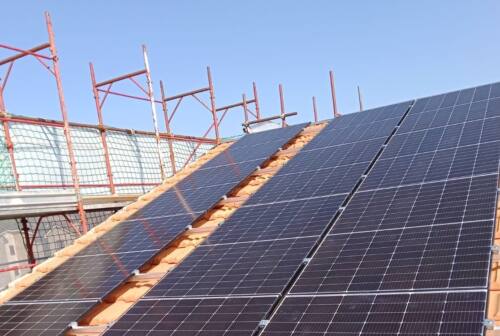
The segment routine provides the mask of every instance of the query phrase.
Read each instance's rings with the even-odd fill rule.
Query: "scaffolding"
[[[286,111],[282,84],[279,84],[280,114],[262,118],[256,82],[252,82],[252,96],[249,100],[244,92],[239,102],[217,107],[211,68],[206,66],[206,84],[197,89],[173,95],[167,96],[163,80],[159,81],[160,100],[155,97],[152,78],[146,46],[142,46],[143,68],[108,79],[98,81],[93,63],[89,63],[90,76],[98,121],[97,125],[70,122],[65,101],[53,28],[50,16],[46,11],[45,16],[48,41],[29,49],[23,49],[0,43],[0,49],[10,51],[12,55],[0,61],[0,70],[5,69],[4,75],[0,77],[0,220],[15,221],[25,248],[25,260],[0,266],[0,273],[29,269],[92,228],[118,209],[128,204],[186,166],[223,141],[219,130],[229,111],[238,110],[242,112],[244,132],[253,132],[259,126],[279,119],[282,128],[287,125],[286,119],[298,113]],[[55,80],[60,111],[62,120],[51,120],[8,113],[4,97],[4,93],[16,61],[29,57],[41,64]],[[145,131],[107,126],[104,121],[105,103],[111,96],[146,102],[150,108],[153,131]],[[177,135],[172,129],[172,122],[181,112],[183,104],[187,99],[191,99],[209,113],[211,121],[202,136]],[[337,110],[332,71],[330,73],[331,92],[335,118],[340,115]],[[124,82],[132,83],[139,93],[124,91],[119,85]],[[165,131],[160,131],[156,107],[161,108]],[[314,121],[318,120],[314,97]]]

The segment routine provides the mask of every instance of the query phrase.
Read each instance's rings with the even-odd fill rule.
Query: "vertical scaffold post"
[[[332,70],[330,70],[329,73],[330,82],[330,86],[332,101],[333,113],[334,117],[339,117],[340,115],[338,112],[337,108],[337,104],[335,88],[334,79],[334,74]]]
[[[257,120],[258,120],[261,118],[259,101],[258,96],[256,83],[254,81],[253,84],[253,91],[255,108],[255,112]]]
[[[146,72],[145,74],[148,87],[148,97],[150,101],[151,105],[152,116],[154,129],[155,131],[155,135],[159,160],[160,168],[161,179],[162,181],[166,178],[164,170],[164,162],[162,153],[161,148],[161,142],[159,130],[158,126],[156,108],[156,104],[154,96],[153,87],[151,76],[149,63],[147,54],[147,50],[145,45],[143,45],[143,55],[145,68]]]
[[[167,134],[167,138],[169,149],[169,153],[171,164],[172,170],[172,174],[176,174],[177,170],[176,171],[175,156],[173,146],[173,142],[172,135],[168,113],[166,97],[164,86],[162,80],[160,80],[160,86],[161,96],[162,108],[164,116],[166,130]]]
[[[81,222],[82,228],[82,232],[85,233],[88,231],[88,225],[80,189],[80,185],[75,158],[69,124],[67,110],[65,102],[61,78],[56,47],[55,44],[55,39],[50,16],[48,12],[45,12],[46,24],[49,37],[50,50],[53,67],[53,72],[56,82],[58,93],[60,109],[62,114],[64,133],[67,145],[73,182],[77,203],[77,207]]]
[[[16,191],[21,191],[21,188],[19,180],[19,176],[15,159],[14,150],[14,146],[11,135],[10,134],[9,124],[7,120],[3,120],[3,125],[7,150],[9,154],[9,158],[11,162],[11,166],[12,172],[14,178],[15,188]]]
[[[285,115],[285,106],[283,90],[282,84],[279,84],[278,88],[279,88],[280,107],[280,112],[282,123],[282,127],[284,127],[286,126]]]
[[[210,97],[211,109],[215,134],[217,144],[220,144],[220,139],[219,126],[216,108],[215,96],[212,78],[211,71],[209,66],[207,66],[207,73],[209,88]]]
[[[360,112],[363,111],[364,107],[363,109],[363,101],[361,91],[359,86],[357,86],[358,97],[359,105]]]
[[[242,96],[242,105],[244,113],[244,119],[245,125],[249,120],[248,111],[247,107],[247,103],[246,94],[243,93]]]
[[[89,63],[90,72],[93,92],[98,118],[98,125],[102,143],[103,147],[104,156],[109,185],[110,191],[112,195],[116,193],[112,171],[108,146],[107,142],[106,131],[103,120],[101,104],[98,91],[96,86],[96,82],[94,68],[92,63]]]
[[[22,230],[23,232],[25,243],[27,253],[28,263],[32,266],[34,265],[36,261],[34,255],[30,238],[28,223],[28,221],[25,217],[21,217]]]
[[[312,98],[313,111],[314,117],[314,121],[317,122],[318,122],[318,116],[316,102],[316,98],[314,95]]]

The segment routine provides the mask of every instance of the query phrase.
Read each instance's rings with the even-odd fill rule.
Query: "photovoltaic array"
[[[350,192],[360,180],[410,107],[410,102],[379,108],[362,114],[352,114],[332,121],[308,144],[298,153],[199,247],[178,266],[148,292],[145,298],[138,303],[142,307],[150,307],[160,304],[177,306],[181,302],[193,302],[204,307],[218,301],[218,307],[205,315],[206,324],[200,324],[196,329],[183,322],[192,320],[193,305],[181,312],[165,310],[154,317],[140,317],[133,309],[110,328],[106,335],[132,335],[149,330],[148,335],[196,335],[251,335],[258,329],[260,320],[265,318],[287,288],[294,276],[304,266],[304,261],[312,252]],[[258,312],[260,317],[235,321],[231,311],[243,311],[243,316],[249,313],[246,301],[250,298],[268,301]],[[349,175],[339,184],[339,176]],[[337,138],[337,134],[344,134],[343,138]],[[340,173],[329,174],[333,171]]]
[[[500,84],[493,84],[417,100],[407,116],[316,252],[272,317],[263,334],[268,336],[313,334],[318,335],[482,335],[494,225],[498,179],[500,139]]]
[[[235,212],[200,246],[156,285],[135,305],[106,331],[106,336],[161,335],[185,336],[242,335],[282,336],[287,335],[483,335],[497,195],[500,152],[500,84],[492,84],[397,104],[335,118]],[[10,335],[59,334],[72,322],[176,237],[195,219],[212,206],[300,131],[304,124],[244,137],[127,220],[20,294],[9,304],[0,306],[0,331]]]
[[[227,193],[236,186],[302,130],[307,124],[302,124],[245,136],[132,216],[105,234],[76,255],[13,298],[10,304],[0,306],[0,327],[3,335],[20,335],[19,330],[26,331],[23,335],[61,335],[68,327],[69,323],[76,320],[87,310],[131,275],[170,242],[180,235],[196,219],[216,203]]]

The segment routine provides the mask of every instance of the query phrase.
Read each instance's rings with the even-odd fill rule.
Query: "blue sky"
[[[160,78],[165,82],[169,95],[206,85],[205,66],[211,64],[218,106],[239,100],[243,91],[250,95],[252,80],[258,83],[262,111],[266,116],[279,112],[278,83],[284,84],[287,110],[300,112],[293,123],[312,119],[311,97],[316,94],[321,118],[329,118],[332,114],[327,70],[334,68],[339,109],[343,114],[358,110],[356,86],[361,85],[366,107],[374,107],[409,99],[500,80],[500,1],[419,0],[415,1],[182,1],[18,1],[3,2],[0,42],[27,48],[46,41],[43,13],[47,9],[52,15],[61,62],[62,77],[70,118],[74,121],[95,123],[97,118],[91,91],[88,62],[93,60],[99,80],[142,68],[141,43],[148,45],[156,94]],[[59,119],[55,85],[36,62],[25,60],[16,65],[5,93],[6,107],[11,113]],[[105,124],[129,128],[152,129],[149,105],[113,97],[104,105]],[[200,135],[211,119],[207,112],[193,104],[186,104],[177,117],[173,127],[176,133]],[[242,112],[236,109],[223,125],[223,135],[239,134]],[[123,86],[123,90],[134,93],[134,88]],[[10,55],[2,51],[0,57]]]

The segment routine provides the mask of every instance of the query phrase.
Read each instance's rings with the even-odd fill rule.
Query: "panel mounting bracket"
[[[494,263],[500,261],[500,245],[493,245],[491,248],[492,255]]]
[[[500,334],[500,326],[496,325],[495,326],[495,321],[490,319],[484,319],[483,322],[483,326],[485,327],[486,331],[485,335],[490,336],[499,336]]]
[[[94,334],[96,335],[101,334],[110,326],[107,324],[92,326],[80,326],[79,327],[78,322],[71,322],[68,326],[72,329],[71,333],[74,335],[85,335]]]
[[[310,262],[312,258],[305,257],[307,258],[304,258],[302,263],[306,265]]]
[[[263,328],[267,326],[269,324],[270,320],[267,320],[265,319],[260,321],[258,326],[259,328]]]

